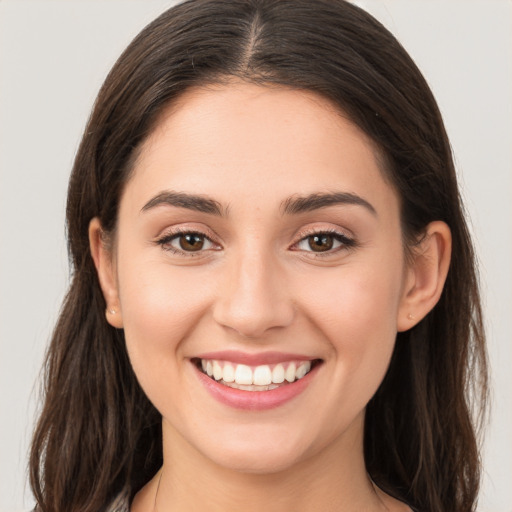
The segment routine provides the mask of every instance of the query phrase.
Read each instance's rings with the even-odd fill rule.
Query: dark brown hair
[[[75,160],[68,193],[67,226],[73,277],[46,358],[45,402],[33,439],[30,461],[31,485],[41,512],[102,512],[117,493],[128,489],[132,496],[152,477],[162,462],[160,415],[140,389],[126,353],[123,331],[112,328],[104,318],[105,305],[89,249],[88,224],[97,215],[107,233],[115,230],[119,201],[138,149],[152,131],[162,110],[191,86],[227,82],[234,77],[256,84],[274,84],[316,92],[331,101],[374,140],[383,156],[386,175],[400,195],[404,240],[411,245],[433,219],[447,222],[453,234],[453,255],[447,281],[439,304],[414,328],[398,335],[388,374],[367,407],[364,444],[367,471],[381,488],[419,510],[434,512],[469,512],[475,510],[480,474],[476,427],[486,398],[487,386],[486,358],[475,259],[461,204],[450,146],[436,102],[418,68],[394,37],[368,13],[342,0],[190,0],[168,10],[142,31],[120,57],[101,88]]]

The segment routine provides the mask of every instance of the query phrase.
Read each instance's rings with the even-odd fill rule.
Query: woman
[[[31,460],[31,482],[40,510],[131,510],[135,512],[182,510],[364,510],[474,511],[479,483],[479,461],[470,398],[483,405],[486,391],[486,357],[474,257],[460,202],[449,144],[436,103],[418,69],[390,33],[365,12],[341,0],[246,1],[192,0],[169,10],[147,27],[123,53],[102,87],[76,158],[68,195],[68,229],[74,276],[48,354],[46,401],[34,438]]]

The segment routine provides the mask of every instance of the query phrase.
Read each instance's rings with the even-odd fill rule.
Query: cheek
[[[307,304],[303,309],[308,312],[309,321],[322,333],[322,338],[329,344],[335,366],[333,384],[338,388],[332,392],[339,393],[355,407],[363,405],[373,396],[385,374],[393,351],[396,338],[396,321],[401,292],[401,267],[394,265],[353,266],[349,265],[336,269],[332,276],[325,276],[318,280],[314,288],[309,288]]]
[[[391,266],[385,265],[349,265],[335,269],[331,273],[319,274],[311,281],[304,275],[302,284],[304,300],[308,305],[310,319],[320,326],[324,326],[331,334],[330,338],[336,338],[335,331],[344,332],[351,331],[355,335],[359,332],[386,332],[393,331],[396,335],[396,317],[401,296],[401,273],[396,264]],[[310,282],[315,282],[315,286],[310,286]],[[347,344],[352,340],[346,339]]]
[[[120,298],[127,349],[134,369],[142,385],[156,375],[166,375],[166,379],[179,373],[181,367],[177,364],[182,343],[197,326],[201,319],[207,306],[204,284],[208,282],[197,269],[174,267],[163,262],[139,258],[127,258],[119,262],[118,277],[120,284]]]

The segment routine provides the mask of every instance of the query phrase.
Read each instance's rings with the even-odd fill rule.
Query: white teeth
[[[304,377],[309,371],[311,367],[310,361],[305,363],[301,364],[297,369],[295,375],[297,379],[300,379]]]
[[[238,384],[250,385],[253,384],[253,377],[251,368],[248,366],[240,364],[241,365],[237,365],[235,372],[235,382]]]
[[[266,391],[278,388],[279,386],[275,384],[272,384],[264,386],[244,385],[240,385],[233,382],[234,383],[226,383],[227,386],[233,388],[248,391]]]
[[[282,363],[277,364],[272,368],[268,365],[260,365],[253,368],[247,365],[241,364],[235,364],[224,361],[201,359],[201,367],[204,373],[218,381],[221,381],[226,384],[233,384],[231,387],[242,389],[253,386],[258,386],[260,390],[265,389],[274,389],[276,384],[281,384],[286,381],[290,383],[303,378],[311,369],[311,361]]]
[[[231,364],[226,363],[223,368],[223,375],[222,380],[228,383],[231,383],[235,381],[235,370]]]
[[[221,380],[223,377],[223,370],[221,366],[218,361],[214,361],[213,364],[213,375],[215,380]]]
[[[290,383],[294,381],[295,379],[296,367],[295,363],[291,363],[286,370],[285,375],[285,379]]]
[[[272,373],[268,365],[262,365],[264,366],[259,366],[255,368],[254,373],[253,380],[253,384],[262,386],[264,385],[268,385],[272,383]]]
[[[282,364],[277,364],[274,368],[272,372],[272,382],[276,384],[279,384],[284,382],[285,378],[285,373],[284,368]]]

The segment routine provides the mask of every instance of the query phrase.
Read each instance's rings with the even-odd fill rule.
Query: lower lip
[[[194,365],[194,367],[201,383],[205,386],[208,392],[218,401],[233,408],[247,410],[254,410],[256,411],[276,408],[290,401],[302,393],[311,382],[320,365],[315,366],[306,376],[292,383],[267,391],[247,391],[229,387],[222,384],[212,379],[203,373]]]

